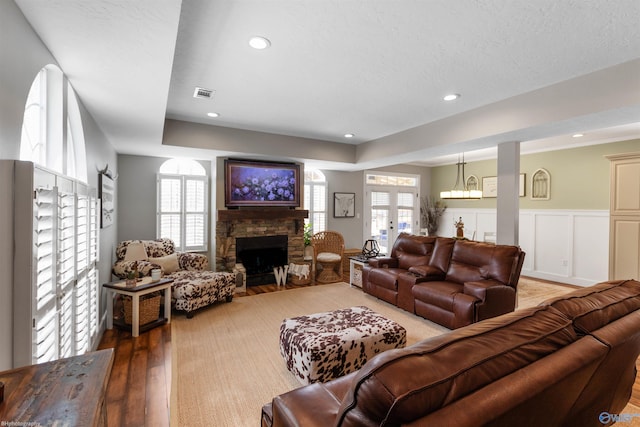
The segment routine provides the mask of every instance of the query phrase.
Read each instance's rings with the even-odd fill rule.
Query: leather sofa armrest
[[[372,258],[368,260],[368,265],[375,268],[397,268],[398,264],[398,259],[389,257],[378,257],[376,258]]]
[[[516,305],[516,290],[510,286],[494,280],[480,280],[482,281],[465,282],[463,288],[463,293],[474,297],[480,300],[476,305],[475,310],[475,322],[494,317],[513,311]]]
[[[409,268],[409,272],[421,277],[426,278],[429,280],[444,280],[446,274],[438,268],[433,266],[427,265],[421,265],[417,266],[413,266]]]
[[[312,427],[325,427],[334,424],[340,405],[340,400],[326,387],[320,383],[315,383],[288,392],[275,397],[270,404],[265,405],[262,412],[262,427],[295,427],[299,426]]]
[[[207,256],[203,254],[191,252],[177,252],[178,258],[178,265],[181,270],[186,270],[199,271],[208,270],[209,264]]]
[[[463,293],[473,296],[481,301],[485,301],[492,288],[501,289],[509,286],[495,280],[480,280],[482,281],[465,282],[463,286]]]

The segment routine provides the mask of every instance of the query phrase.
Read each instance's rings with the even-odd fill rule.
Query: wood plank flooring
[[[162,427],[169,426],[169,415],[171,380],[171,325],[165,325],[151,330],[134,339],[130,333],[115,329],[105,331],[98,349],[115,348],[115,359],[107,391],[108,427]],[[289,285],[278,287],[274,284],[248,287],[246,293],[237,294],[236,297],[246,296],[269,292],[280,292],[285,290],[314,285]],[[630,403],[640,407],[640,378],[634,383]],[[640,371],[640,358],[636,365]]]

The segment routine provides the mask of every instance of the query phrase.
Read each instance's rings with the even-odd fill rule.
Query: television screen
[[[229,207],[252,206],[279,206],[296,207],[300,206],[300,168],[298,164],[288,163],[263,162],[226,159],[225,164],[225,205]]]

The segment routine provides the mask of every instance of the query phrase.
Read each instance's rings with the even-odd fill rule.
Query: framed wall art
[[[106,174],[102,173],[99,176],[99,196],[101,203],[101,228],[107,227],[113,224],[115,215],[115,200],[114,202],[115,191],[114,180]]]
[[[497,197],[498,192],[497,185],[497,176],[490,176],[488,177],[482,177],[482,186],[483,198],[493,198]],[[526,174],[522,173],[521,172],[519,182],[519,196],[524,198],[526,190]]]
[[[347,218],[355,216],[355,193],[350,193],[334,192],[334,218]]]
[[[466,179],[465,185],[467,190],[479,190],[479,183],[478,178],[474,175],[469,175]]]
[[[531,200],[550,200],[550,189],[551,182],[550,173],[546,169],[540,168],[533,173],[531,180],[531,194],[530,196]]]

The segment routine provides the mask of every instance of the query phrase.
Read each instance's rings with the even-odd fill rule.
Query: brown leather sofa
[[[606,282],[576,291],[533,307],[496,317],[422,341],[404,349],[390,350],[377,355],[358,371],[325,383],[314,383],[277,396],[262,411],[262,427],[302,426],[306,427],[347,426],[569,426],[606,426],[608,414],[619,415],[629,400],[636,375],[636,360],[640,352],[640,282],[631,280]]]
[[[401,234],[397,239],[389,256],[371,259],[363,270],[363,291],[408,311],[452,329],[510,312],[515,309],[517,285],[525,255],[518,246],[501,245],[448,238]]]

